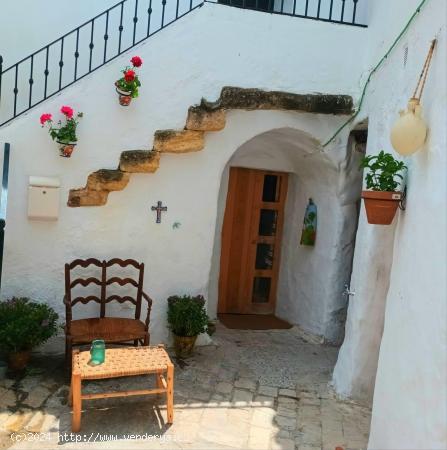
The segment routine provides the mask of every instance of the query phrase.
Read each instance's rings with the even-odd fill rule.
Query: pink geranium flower
[[[143,62],[141,58],[139,56],[135,56],[130,59],[132,60],[130,60],[133,66],[138,68],[139,67],[141,66]]]
[[[65,115],[68,119],[71,119],[73,116],[74,112],[72,108],[68,106],[62,106],[60,112]]]
[[[40,121],[41,125],[43,125],[47,122],[52,120],[52,114],[46,113],[45,113],[40,116]]]

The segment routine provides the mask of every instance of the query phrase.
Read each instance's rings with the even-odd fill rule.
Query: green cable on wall
[[[388,50],[376,65],[370,72],[368,77],[364,85],[360,99],[358,107],[355,113],[342,125],[341,125],[328,141],[323,144],[323,147],[326,147],[329,143],[333,141],[336,136],[350,123],[356,118],[360,111],[362,106],[366,91],[368,85],[371,79],[373,74],[379,69],[382,64],[387,58],[401,38],[407,30],[421,9],[428,0],[422,0],[421,2],[404,27],[394,41]]]

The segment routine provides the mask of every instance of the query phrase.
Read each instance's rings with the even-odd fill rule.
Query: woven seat
[[[107,317],[105,318],[94,318],[75,320],[71,321],[71,330],[72,342],[75,344],[85,344],[97,339],[103,339],[109,343],[122,342],[128,340],[144,339],[145,333],[145,324],[139,320],[124,318],[113,318]]]
[[[82,379],[95,379],[142,375],[143,374],[157,373],[165,370],[171,363],[170,359],[163,347],[131,347],[125,348],[106,349],[106,355],[104,364],[94,366],[89,364],[91,357],[88,351],[73,354],[73,374],[80,374]]]

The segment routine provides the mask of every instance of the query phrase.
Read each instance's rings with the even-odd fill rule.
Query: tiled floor
[[[176,362],[175,375],[175,409],[174,424],[168,428],[165,424],[166,413],[163,398],[133,397],[83,402],[82,433],[71,434],[71,410],[66,404],[68,387],[63,370],[63,356],[52,351],[35,355],[31,371],[21,379],[0,381],[0,448],[118,448],[239,449],[297,449],[301,450],[334,449],[338,446],[348,449],[366,449],[369,431],[370,413],[368,408],[336,400],[327,386],[338,353],[338,348],[307,343],[297,329],[272,331],[234,331],[220,326],[213,337],[214,345],[198,348],[194,357],[180,364]],[[86,383],[86,390],[95,391],[107,389],[133,389],[153,383],[147,377]]]

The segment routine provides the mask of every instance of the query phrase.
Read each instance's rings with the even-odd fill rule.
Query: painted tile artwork
[[[301,245],[314,246],[316,241],[317,221],[317,207],[311,198],[310,198],[307,206],[306,207],[303,226],[300,243]]]

